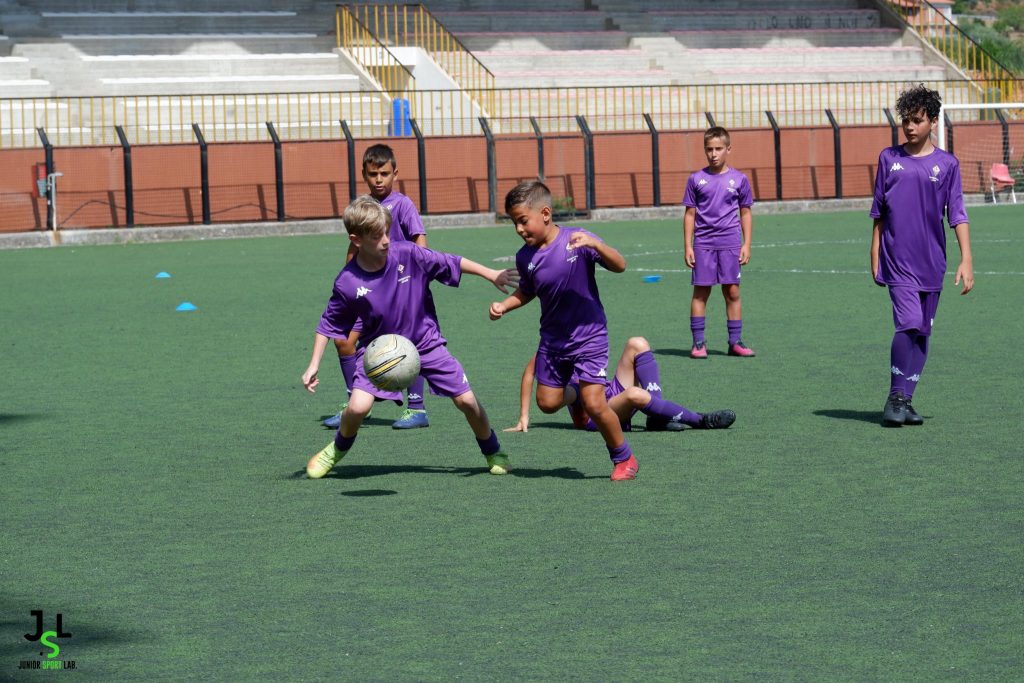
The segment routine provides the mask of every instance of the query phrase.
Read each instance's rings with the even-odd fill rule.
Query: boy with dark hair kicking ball
[[[704,150],[709,166],[692,174],[687,181],[684,198],[684,236],[685,262],[692,270],[691,283],[693,287],[690,314],[690,322],[693,344],[690,354],[692,358],[706,359],[705,320],[707,302],[713,286],[720,283],[726,306],[729,356],[751,357],[756,354],[742,342],[742,310],[740,294],[740,267],[749,263],[752,234],[752,213],[753,197],[749,181],[743,173],[727,166],[732,144],[728,131],[721,127],[712,127],[704,133]]]
[[[628,339],[620,356],[613,379],[604,388],[609,407],[618,417],[623,431],[631,431],[631,417],[638,411],[646,415],[646,431],[681,431],[686,428],[701,429],[726,429],[735,421],[735,413],[729,409],[703,414],[693,412],[684,407],[663,398],[659,368],[646,338],[638,336]],[[503,430],[507,432],[527,432],[529,424],[529,406],[533,390],[536,357],[532,357],[523,372],[520,395],[520,417],[516,426]],[[584,410],[579,395],[578,384],[570,383],[565,392],[563,400],[577,429],[596,431],[597,427]]]
[[[392,333],[404,336],[413,342],[420,354],[422,375],[426,377],[435,393],[452,398],[455,405],[465,415],[492,474],[505,474],[510,470],[508,456],[503,454],[483,408],[474,395],[462,367],[447,349],[428,290],[428,283],[433,280],[449,286],[458,286],[463,273],[477,275],[491,282],[502,292],[519,281],[513,270],[494,270],[455,255],[431,251],[406,241],[391,243],[388,235],[391,213],[370,196],[361,196],[345,209],[343,220],[357,253],[336,278],[331,297],[318,325],[311,360],[302,377],[303,384],[310,393],[315,391],[320,360],[330,338],[346,333],[358,319],[362,324],[362,338],[368,343],[382,334]],[[362,366],[363,349],[359,348],[352,392],[334,440],[309,460],[306,471],[310,478],[323,478],[351,448],[363,420],[372,407],[375,397],[396,400],[401,394],[380,390],[368,381]]]
[[[369,147],[364,153],[362,161],[362,174],[372,197],[391,212],[392,220],[389,235],[391,242],[410,241],[422,247],[428,246],[424,226],[412,199],[392,188],[397,175],[397,163],[392,147],[382,144],[376,144]],[[425,386],[423,376],[418,376],[407,391],[408,407],[399,419],[392,424],[393,429],[406,429],[428,427],[429,421],[424,405]],[[355,371],[356,347],[359,337],[358,324],[355,329],[335,340],[346,388],[350,394]],[[336,429],[340,426],[341,414],[337,414],[323,421],[326,427]],[[346,262],[352,259],[356,252],[354,245],[350,244]]]
[[[537,404],[544,413],[552,413],[562,408],[566,386],[577,376],[583,405],[605,440],[613,466],[611,481],[634,480],[639,465],[623,433],[618,417],[608,406],[604,391],[609,353],[606,317],[599,297],[595,275],[595,263],[616,274],[625,271],[625,260],[619,252],[588,231],[556,225],[552,219],[550,190],[540,181],[520,183],[505,197],[505,211],[512,219],[517,233],[525,243],[515,257],[521,283],[509,298],[491,304],[489,314],[492,321],[536,298],[541,300],[540,341],[536,356]]]
[[[946,268],[946,238],[943,222],[945,216],[958,241],[962,258],[955,274],[955,285],[963,281],[962,295],[970,292],[974,285],[968,218],[964,206],[959,163],[955,156],[935,147],[931,135],[940,115],[941,99],[939,93],[920,85],[901,92],[895,105],[907,142],[903,145],[882,149],[878,162],[871,216],[874,220],[870,252],[872,277],[879,286],[887,286],[892,304],[895,332],[891,345],[890,391],[883,410],[883,426],[923,425],[923,419],[912,406],[911,401],[927,359],[929,342]]]

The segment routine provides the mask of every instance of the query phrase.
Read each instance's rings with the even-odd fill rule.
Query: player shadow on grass
[[[47,417],[45,414],[37,413],[20,413],[16,414],[0,414],[0,426],[2,426],[19,422],[25,422],[43,419]]]
[[[485,466],[465,467],[424,466],[410,465],[382,465],[342,464],[323,478],[326,479],[341,479],[345,480],[405,473],[424,474],[442,474],[469,477],[481,475],[491,476]],[[547,477],[574,480],[593,479],[605,479],[607,476],[588,476],[571,467],[550,468],[546,469],[513,467],[508,476],[527,478],[543,478]],[[302,469],[295,472],[287,478],[294,480],[307,479],[306,470]]]
[[[361,427],[374,426],[391,426],[398,417],[390,418],[368,417],[363,420]],[[336,415],[337,414],[330,414],[326,415],[322,415],[318,420],[326,431],[336,432],[337,428],[327,427],[326,425],[322,425],[323,421]]]
[[[854,421],[859,421],[874,424],[881,424],[882,420],[880,411],[875,410],[871,411],[842,409],[822,409],[813,411],[813,415],[829,418]]]
[[[652,351],[656,355],[676,356],[690,358],[690,349],[659,348]],[[708,356],[728,356],[727,352],[725,351],[714,349],[706,348]]]

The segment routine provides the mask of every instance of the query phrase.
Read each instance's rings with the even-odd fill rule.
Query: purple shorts
[[[601,344],[594,344],[592,348],[573,353],[558,353],[551,351],[537,350],[535,376],[538,384],[562,389],[574,380],[590,383],[605,384],[607,380],[608,347],[605,339],[602,352]]]
[[[445,345],[441,345],[428,352],[420,354],[421,368],[420,374],[428,383],[432,394],[452,398],[459,396],[472,390],[463,368],[457,359],[452,356]],[[358,354],[358,361],[353,386],[379,398],[394,400],[402,405],[402,393],[382,390],[374,386],[366,377],[363,362],[364,348],[360,347]]]
[[[741,278],[739,259],[740,249],[709,249],[697,247],[694,250],[695,261],[691,277],[691,284],[695,286],[709,286],[721,284],[739,284]]]
[[[890,285],[888,289],[893,308],[893,316],[896,332],[917,330],[918,334],[925,336],[930,336],[940,297],[940,292],[931,292],[918,290],[912,287]]]
[[[606,400],[609,401],[615,396],[624,392],[624,388],[616,376],[614,376],[611,381],[605,385],[605,392]],[[588,431],[597,431],[597,427],[593,420],[588,417],[588,421],[584,428]],[[621,424],[623,431],[631,431],[631,426],[629,421]],[[637,411],[634,409],[631,413],[631,417]]]

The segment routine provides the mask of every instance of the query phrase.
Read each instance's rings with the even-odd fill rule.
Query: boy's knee
[[[643,407],[649,402],[650,398],[649,392],[637,386],[630,386],[625,389],[624,394],[627,401],[634,407]]]
[[[474,394],[470,391],[468,391],[452,398],[454,404],[461,412],[471,412],[477,408],[477,401]]]
[[[355,343],[351,342],[347,339],[343,338],[336,338],[334,341],[337,351],[339,355],[348,356],[356,354],[356,347]]]
[[[544,413],[551,414],[556,412],[562,408],[562,399],[557,400],[553,397],[544,397],[538,396],[536,402],[539,409]]]
[[[628,338],[627,344],[627,348],[637,354],[650,351],[651,347],[647,339],[641,336]]]

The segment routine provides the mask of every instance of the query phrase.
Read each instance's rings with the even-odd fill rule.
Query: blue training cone
[[[643,281],[647,283],[654,283],[658,282],[662,279],[662,275],[647,275],[643,277]]]
[[[172,277],[170,274],[164,271],[160,271],[162,272],[157,273],[155,277],[155,279],[167,279]]]
[[[186,301],[178,305],[175,310],[179,312],[188,311],[194,311],[198,310],[196,306],[190,302]]]

